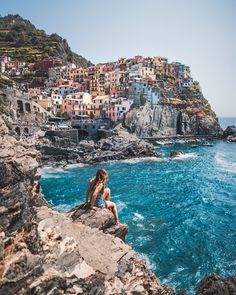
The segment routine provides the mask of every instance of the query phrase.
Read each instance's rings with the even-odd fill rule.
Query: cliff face
[[[159,137],[164,136],[189,135],[210,135],[217,136],[222,133],[218,120],[215,114],[212,110],[206,99],[199,99],[186,100],[174,99],[168,101],[170,102],[162,102],[152,108],[147,102],[145,105],[138,108],[134,108],[129,112],[127,113],[123,124],[133,133],[135,133],[139,136],[150,137],[148,136]]]
[[[127,229],[127,225],[115,226],[111,212],[105,209],[82,211],[77,209],[70,214],[61,214],[50,209],[39,193],[39,188],[37,171],[39,154],[29,143],[17,140],[12,132],[5,123],[7,117],[1,117],[0,122],[0,222],[0,294],[145,294],[173,294],[173,289],[160,283],[155,276],[148,268],[145,260],[140,260],[130,246],[123,242]],[[10,126],[10,122],[6,123]]]

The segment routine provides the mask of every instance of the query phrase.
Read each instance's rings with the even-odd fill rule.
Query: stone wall
[[[67,130],[52,130],[46,131],[46,132],[45,136],[51,138],[56,136],[61,138],[65,138],[70,140],[76,143],[80,142],[79,141],[78,132],[78,130],[74,129],[71,129]]]

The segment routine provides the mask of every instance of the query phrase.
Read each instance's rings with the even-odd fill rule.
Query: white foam
[[[231,162],[227,161],[222,153],[217,152],[215,156],[216,162],[220,167],[223,170],[229,172],[236,173],[236,164],[235,162]]]
[[[171,159],[174,160],[183,160],[191,158],[196,158],[197,156],[197,154],[195,153],[189,153],[185,154],[182,154],[177,156]]]
[[[132,219],[136,221],[139,220],[143,220],[144,218],[144,216],[143,215],[138,213],[134,213],[134,218]]]
[[[153,271],[157,270],[156,269],[156,266],[154,262],[151,262],[149,258],[145,255],[144,254],[139,252],[140,253],[137,253],[138,260],[139,259],[145,259],[149,268]]]
[[[176,143],[173,141],[156,141],[156,144],[164,146],[162,145],[170,145]]]
[[[117,205],[118,212],[122,211],[123,209],[127,207],[126,203],[122,202],[123,201],[119,201],[118,200]]]
[[[143,157],[141,158],[135,158],[131,159],[119,160],[118,161],[123,163],[134,164],[145,161],[150,161],[159,162],[164,160],[163,158],[151,157]]]

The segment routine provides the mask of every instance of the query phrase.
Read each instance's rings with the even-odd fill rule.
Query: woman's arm
[[[86,193],[86,203],[88,203],[89,199],[89,194],[91,190],[92,185],[94,180],[92,180],[94,179],[90,180]]]
[[[98,185],[94,191],[92,196],[91,203],[91,208],[93,208],[97,197],[103,186],[102,182],[101,184]]]

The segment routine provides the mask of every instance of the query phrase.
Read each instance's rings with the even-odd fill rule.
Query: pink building
[[[121,98],[113,99],[112,99],[109,105],[105,107],[104,108],[106,118],[110,119],[112,121],[116,122],[121,120],[124,118],[124,114],[129,111],[132,104],[133,104],[133,100],[127,99],[128,98],[119,97]]]

